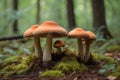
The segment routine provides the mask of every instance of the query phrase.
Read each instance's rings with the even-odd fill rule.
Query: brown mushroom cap
[[[33,31],[37,28],[38,28],[39,25],[34,25],[32,26],[24,32],[23,36],[26,37],[32,37],[33,35]]]
[[[92,40],[96,40],[96,36],[93,32],[89,31],[87,31],[85,32],[89,35],[89,39]]]
[[[55,48],[60,47],[64,47],[65,45],[65,43],[63,41],[59,40],[57,40],[54,44],[54,46]]]
[[[49,34],[53,34],[51,35],[55,38],[68,36],[67,35],[67,31],[56,23],[57,22],[51,21],[47,21],[43,23],[39,26],[40,27],[36,29],[33,33],[35,35],[42,37],[46,37],[48,33]]]
[[[88,36],[88,35],[84,29],[80,28],[76,28],[74,29],[68,33],[68,37],[73,38],[87,38]]]

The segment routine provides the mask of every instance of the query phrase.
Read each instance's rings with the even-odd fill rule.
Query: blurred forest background
[[[106,38],[111,38],[111,36],[119,37],[120,31],[120,27],[119,29],[120,23],[120,15],[119,17],[120,12],[119,8],[120,0],[0,0],[0,35],[1,37],[16,34],[21,34],[31,26],[35,24],[39,24],[47,20],[51,20],[55,21],[68,30],[68,31],[76,27],[81,27],[87,30],[96,31],[94,32],[99,33],[100,30],[105,28],[105,30],[103,30],[104,33],[108,35],[108,37],[104,36]]]

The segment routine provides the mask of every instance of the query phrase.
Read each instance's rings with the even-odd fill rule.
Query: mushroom
[[[34,25],[32,26],[24,32],[23,36],[26,37],[34,37],[34,45],[35,51],[35,55],[38,59],[39,57],[41,61],[42,59],[42,50],[39,37],[38,37],[34,35],[33,36],[33,31],[38,28],[39,25]]]
[[[68,33],[68,37],[73,38],[77,38],[78,44],[78,51],[79,59],[82,61],[84,61],[84,56],[83,49],[83,45],[82,40],[88,36],[88,35],[85,31],[84,29],[80,28],[76,28],[74,29]]]
[[[57,22],[51,21],[46,21],[42,23],[33,33],[35,35],[42,37],[46,37],[47,38],[46,41],[45,47],[43,53],[43,60],[44,62],[48,62],[52,60],[51,56],[52,44],[52,39],[54,38],[58,38],[67,36],[67,31],[56,23]]]
[[[61,47],[64,47],[65,45],[65,43],[61,40],[57,40],[56,42],[55,40],[54,47],[57,48],[57,52],[56,50],[57,55],[60,55],[61,52],[62,54]]]
[[[96,40],[96,36],[93,32],[89,31],[86,31],[86,32],[89,36],[90,37],[85,40],[86,45],[86,49],[85,52],[86,50],[84,58],[85,57],[84,59],[86,60],[84,60],[86,64],[88,62],[90,55],[90,51],[89,53],[90,48],[90,44],[95,40]]]

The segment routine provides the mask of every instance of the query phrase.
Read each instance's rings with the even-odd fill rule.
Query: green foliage
[[[104,64],[98,72],[102,74],[107,74],[107,72],[114,70],[116,66],[116,64],[105,64],[105,66]]]
[[[59,63],[55,65],[54,69],[55,69],[59,70],[65,73],[67,72],[76,71],[83,72],[87,70],[87,67],[83,64],[79,64],[79,62],[73,57],[64,57]]]
[[[46,71],[40,74],[40,76],[45,77],[61,77],[65,75],[60,71],[58,70],[49,70],[47,71]]]
[[[105,64],[105,65],[101,67],[101,68],[98,72],[101,74],[103,74],[107,76],[109,76],[120,77],[120,65],[112,64]]]
[[[103,54],[99,54],[93,53],[92,54],[93,59],[97,62],[102,62],[102,61],[107,63],[109,64],[112,63],[110,64],[117,63],[117,61],[113,58],[107,56]]]
[[[112,72],[107,75],[111,75],[110,76],[120,77],[120,65],[117,65],[115,69],[113,70],[112,71]]]

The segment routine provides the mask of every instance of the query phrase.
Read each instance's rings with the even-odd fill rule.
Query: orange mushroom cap
[[[35,35],[41,36],[42,37],[46,37],[48,33],[49,34],[52,34],[54,38],[63,37],[67,36],[67,31],[56,23],[57,22],[51,21],[46,21],[40,25],[33,33]]]
[[[96,40],[96,36],[93,32],[89,31],[87,31],[85,32],[89,35],[89,39],[92,40]]]
[[[76,28],[74,29],[68,33],[68,37],[73,38],[87,38],[88,36],[88,35],[85,31],[84,29],[80,28]]]
[[[24,32],[23,36],[25,37],[29,37],[33,36],[33,31],[37,28],[38,28],[39,25],[34,25],[32,26]]]
[[[55,48],[60,47],[64,47],[65,45],[65,43],[63,41],[59,40],[57,40],[54,44],[54,46]]]

